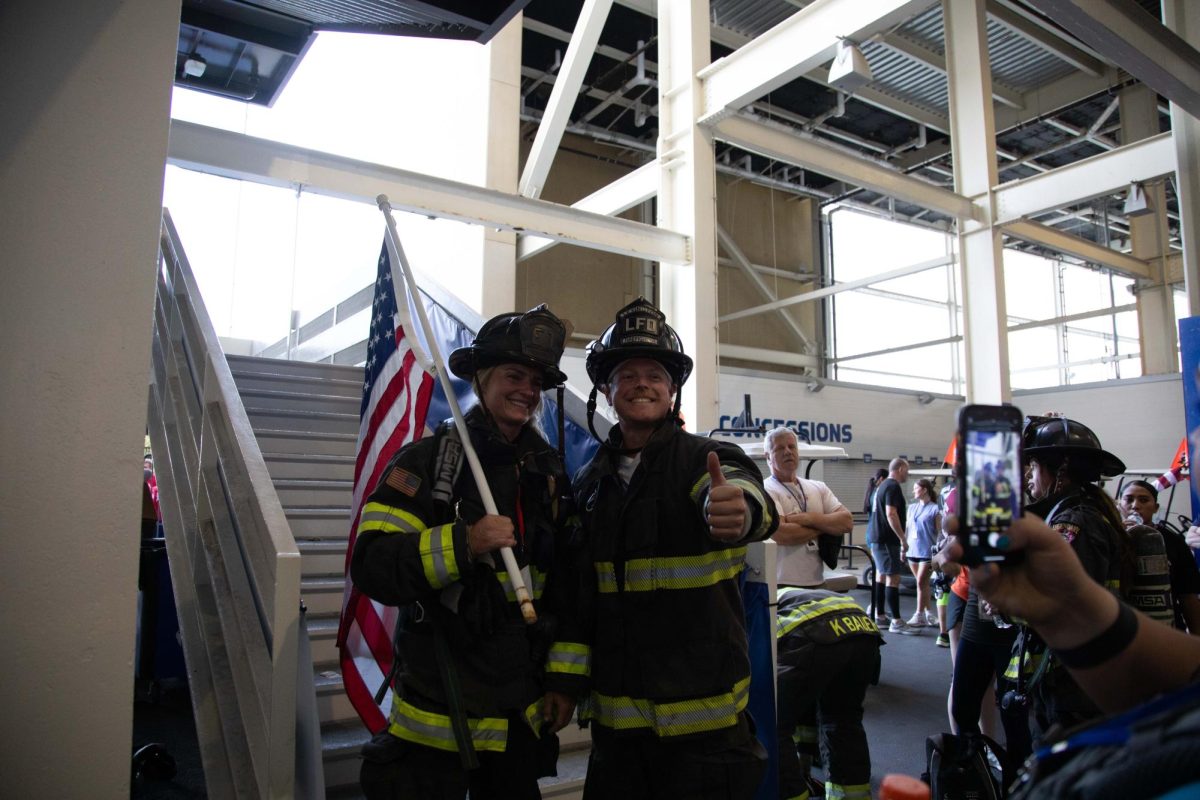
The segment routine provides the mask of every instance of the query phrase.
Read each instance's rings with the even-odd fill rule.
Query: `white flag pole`
[[[389,199],[384,193],[375,198],[379,207],[385,218],[388,237],[410,295],[413,299],[419,321],[425,337],[431,364],[438,377],[451,410],[455,424],[460,434],[462,445],[487,514],[499,515],[495,502],[481,464],[472,444],[438,344],[433,335],[424,306],[420,299],[414,277],[401,246]],[[537,622],[537,614],[522,574],[511,548],[502,547],[500,554],[526,623],[531,624]],[[402,301],[398,295],[397,302]]]

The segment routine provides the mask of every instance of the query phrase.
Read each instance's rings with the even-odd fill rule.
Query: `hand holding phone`
[[[1024,473],[1021,452],[1023,416],[1014,406],[968,405],[960,409],[958,417],[956,478],[958,489],[958,538],[963,550],[962,563],[972,567],[987,562],[1002,562],[1011,557],[1000,545],[1005,531],[1022,513],[1021,481]]]

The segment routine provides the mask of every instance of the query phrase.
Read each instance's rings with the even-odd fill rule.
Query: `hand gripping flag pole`
[[[388,238],[396,257],[393,261],[393,271],[399,269],[403,274],[405,285],[414,301],[419,323],[428,346],[431,364],[437,375],[451,410],[469,464],[487,514],[499,515],[495,502],[481,464],[473,446],[447,372],[446,366],[438,344],[432,333],[424,305],[420,302],[418,291],[411,268],[402,249],[388,197],[381,193],[376,199],[379,207],[385,218]],[[500,554],[526,624],[534,624],[537,620],[537,614],[522,574],[510,547],[502,547]]]

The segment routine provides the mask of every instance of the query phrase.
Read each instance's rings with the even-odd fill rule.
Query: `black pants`
[[[794,797],[805,793],[806,784],[793,741],[793,733],[798,728],[816,728],[821,755],[826,767],[829,782],[844,787],[866,787],[868,796],[871,771],[868,742],[862,723],[864,698],[868,686],[878,679],[880,665],[879,640],[876,636],[856,636],[831,644],[819,645],[810,643],[781,655],[778,673],[778,734],[780,754],[780,797]]]
[[[617,733],[601,726],[592,726],[592,746],[583,795],[586,800],[661,800],[665,798],[686,798],[690,800],[748,800],[754,796],[766,770],[767,754],[754,735],[754,725],[748,714],[742,713],[736,726],[711,733],[682,737],[661,738],[649,731]]]
[[[996,700],[999,704],[1007,691],[1015,688],[1015,684],[1003,677],[1012,653],[1011,645],[1001,642],[989,644],[960,637],[956,653],[951,688],[951,712],[960,734],[980,732],[978,721],[984,696],[988,687],[994,680]],[[1010,702],[1008,709],[1001,706],[1000,713],[1006,740],[1007,763],[1003,765],[1005,785],[1010,785],[1016,770],[1032,752],[1032,740],[1029,725],[1029,712],[1026,706]]]
[[[502,752],[477,751],[480,767],[469,772],[463,768],[459,754],[408,742],[386,733],[378,735],[364,748],[360,782],[364,796],[371,800],[464,800],[469,789],[471,800],[538,800],[541,796],[537,783],[538,774],[554,774],[544,769],[549,749],[557,756],[557,736],[543,733],[543,740],[536,739],[527,724],[517,717],[510,717],[506,750]]]

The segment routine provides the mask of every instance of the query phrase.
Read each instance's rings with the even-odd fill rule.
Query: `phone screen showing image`
[[[1018,413],[992,418],[987,415],[971,415],[961,432],[965,460],[961,471],[960,506],[960,527],[965,528],[964,547],[978,555],[978,561],[1003,561],[1004,555],[994,547],[1000,536],[1021,513],[1021,491],[1020,418]]]

